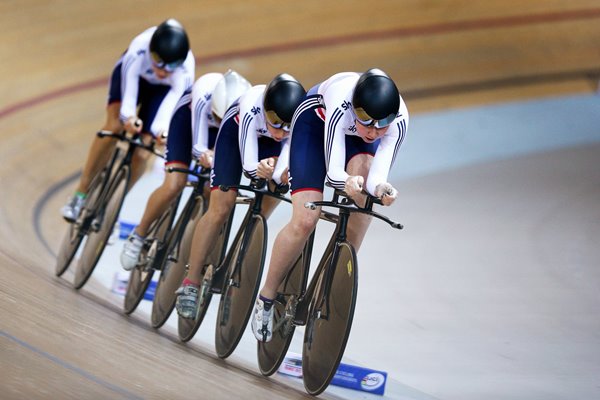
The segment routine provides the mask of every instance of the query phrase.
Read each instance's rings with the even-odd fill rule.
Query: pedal
[[[298,302],[296,295],[292,295],[288,301],[286,305],[284,316],[285,322],[283,326],[283,334],[287,337],[293,329],[295,325],[294,324],[294,318],[296,314],[296,310]]]

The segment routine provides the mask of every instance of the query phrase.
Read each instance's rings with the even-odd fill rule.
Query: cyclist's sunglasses
[[[282,129],[286,132],[290,132],[290,123],[287,123],[281,120],[274,111],[270,110],[272,111],[266,111],[265,114],[267,123],[272,127],[276,129]]]
[[[151,56],[153,64],[154,64],[157,68],[162,69],[168,72],[172,72],[181,65],[183,64],[184,60],[180,60],[173,62],[169,63],[165,63],[155,52],[151,52]]]
[[[356,109],[352,106],[352,110],[356,121],[365,127],[369,127],[373,126],[378,129],[387,127],[392,124],[396,117],[396,113],[391,114],[384,118],[379,120],[373,119],[361,108]]]

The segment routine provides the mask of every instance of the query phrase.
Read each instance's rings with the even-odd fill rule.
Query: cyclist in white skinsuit
[[[126,51],[115,65],[110,81],[106,120],[102,130],[118,133],[124,130],[130,133],[142,133],[144,142],[149,143],[153,137],[159,139],[167,131],[172,114],[178,101],[186,90],[190,88],[194,82],[195,64],[194,56],[189,48],[189,40],[183,27],[176,20],[170,19],[155,27],[149,28],[134,38]],[[76,192],[62,209],[62,215],[68,222],[73,222],[78,216],[93,178],[108,161],[117,140],[106,138],[99,138],[95,136],[89,151]],[[146,161],[150,157],[148,152],[138,149],[134,154],[131,186],[136,181],[144,170]]]
[[[379,199],[387,206],[393,204],[398,192],[388,181],[388,176],[406,132],[409,119],[408,112],[395,84],[382,70],[371,69],[362,74],[353,72],[339,73],[310,89],[294,115],[289,153],[289,179],[291,187],[293,211],[291,220],[280,232],[275,239],[266,281],[256,302],[252,323],[252,330],[258,341],[268,341],[272,338],[273,302],[278,288],[318,222],[320,212],[306,209],[304,203],[322,200],[325,180],[336,188],[345,190],[348,195],[360,204],[364,202],[363,189]],[[350,217],[347,235],[350,242],[358,252],[370,222],[370,217],[355,214]]]
[[[220,185],[231,186],[240,184],[242,171],[254,178],[281,180],[281,171],[278,177],[274,176],[277,160],[288,139],[290,125],[294,112],[306,92],[298,80],[287,74],[279,74],[267,85],[255,85],[228,109],[225,115],[219,131],[215,148],[214,164],[211,173],[211,201],[208,209],[198,223],[193,237],[187,276],[176,293],[178,294],[176,306],[179,315],[184,318],[194,319],[198,313],[199,287],[204,273],[205,261],[210,251],[214,246],[220,230],[233,209],[237,195],[236,190],[222,191],[218,189]],[[261,212],[267,218],[278,202],[271,198],[265,198]]]
[[[219,127],[225,112],[229,106],[251,87],[250,83],[243,77],[235,71],[229,70],[226,74],[216,73],[209,73],[200,77],[193,86],[191,93],[187,91],[180,100],[171,121],[167,143],[166,166],[185,169],[189,168],[193,157],[197,159],[199,164],[206,168],[212,168],[213,149]],[[184,188],[188,178],[186,174],[176,173],[167,173],[161,186],[154,191],[150,196],[140,223],[134,230],[124,245],[121,255],[121,264],[125,270],[132,270],[137,264],[145,238],[152,223],[160,217]]]

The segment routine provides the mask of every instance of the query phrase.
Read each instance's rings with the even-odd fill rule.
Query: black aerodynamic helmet
[[[151,56],[157,67],[166,69],[172,71],[184,62],[190,48],[188,37],[186,32],[182,25],[174,19],[168,19],[159,25],[153,34],[149,45]]]
[[[278,75],[270,82],[265,91],[263,102],[263,106],[267,122],[273,127],[277,129],[284,129],[288,130],[292,120],[295,111],[305,96],[306,92],[303,86],[292,76],[285,73]]]
[[[394,82],[386,73],[379,69],[374,68],[368,70],[361,75],[355,86],[352,97],[352,104],[354,112],[358,122],[365,126],[369,126],[373,125],[378,128],[382,128],[391,124],[396,117],[400,106],[400,101],[399,92]]]

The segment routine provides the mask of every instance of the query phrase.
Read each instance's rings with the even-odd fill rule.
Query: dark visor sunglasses
[[[290,123],[287,123],[281,120],[274,111],[266,111],[265,114],[267,123],[272,127],[275,129],[283,129],[284,131],[289,132],[290,130]]]
[[[365,127],[369,127],[373,126],[378,129],[384,128],[390,126],[396,118],[396,113],[391,114],[384,118],[379,120],[373,119],[361,108],[355,109],[352,106],[352,110],[356,121]]]
[[[153,63],[157,68],[162,69],[168,72],[172,72],[176,69],[183,64],[184,60],[174,61],[176,62],[167,63],[161,60],[161,58],[156,53],[152,52],[151,55],[152,61]]]

